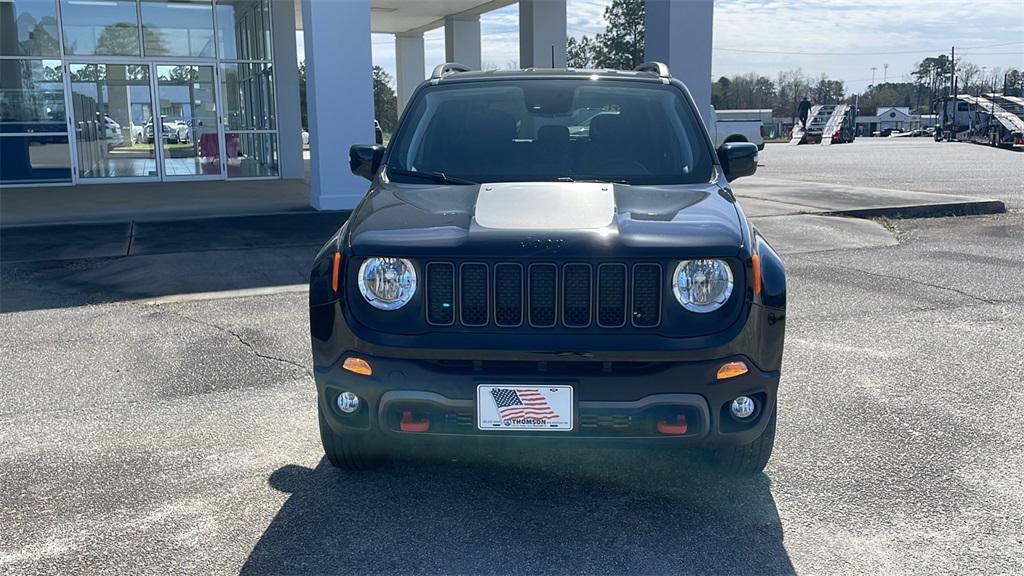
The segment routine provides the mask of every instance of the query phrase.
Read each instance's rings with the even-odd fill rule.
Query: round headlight
[[[379,309],[386,310],[394,310],[402,307],[410,301],[416,290],[416,274],[413,264],[406,259],[384,257],[367,259],[360,267],[358,278],[358,284],[360,291],[367,302]]]
[[[672,280],[673,291],[680,304],[689,311],[700,313],[708,313],[719,309],[729,298],[733,289],[733,277],[731,269],[726,262],[716,259],[699,259],[697,260],[686,260],[679,263],[675,270]]]

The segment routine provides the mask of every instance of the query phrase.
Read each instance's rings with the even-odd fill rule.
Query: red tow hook
[[[412,415],[412,411],[403,411],[403,416],[400,425],[400,430],[403,432],[425,432],[429,430],[430,426],[430,419],[424,419],[420,421],[414,421]]]
[[[657,421],[657,429],[659,433],[666,435],[681,435],[686,434],[688,427],[685,415],[679,414],[676,418],[676,423],[672,424],[664,421]]]

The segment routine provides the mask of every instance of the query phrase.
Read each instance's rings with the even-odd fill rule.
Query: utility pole
[[[955,46],[951,47],[951,61],[950,59],[951,74],[950,87],[953,98],[955,102],[957,96],[956,83]]]
[[[887,71],[889,66],[886,62],[883,66],[884,70],[883,79],[883,84],[887,83]]]
[[[875,83],[875,73],[877,69],[877,67],[873,67],[871,68],[872,72],[872,77],[871,86],[873,87]]]

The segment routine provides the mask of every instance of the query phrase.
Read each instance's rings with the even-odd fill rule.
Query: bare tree
[[[963,92],[967,92],[975,85],[981,74],[981,70],[975,63],[962,61],[957,63],[956,74],[959,84],[959,91]]]

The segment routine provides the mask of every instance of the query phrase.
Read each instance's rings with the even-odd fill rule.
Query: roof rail
[[[646,72],[651,72],[663,78],[671,78],[671,73],[667,65],[661,62],[655,61],[649,61],[641,64],[634,68],[635,71]]]
[[[449,74],[459,72],[468,72],[472,69],[465,65],[453,62],[449,62],[435,66],[430,80],[439,79]]]

